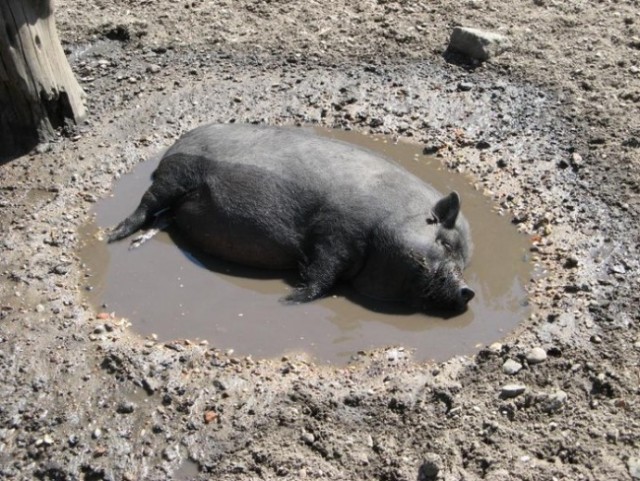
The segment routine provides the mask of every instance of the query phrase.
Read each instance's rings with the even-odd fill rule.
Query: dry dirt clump
[[[0,177],[0,479],[89,480],[243,479],[420,480],[465,480],[640,479],[639,365],[639,289],[640,17],[637,2],[483,1],[285,1],[57,0],[57,23],[74,71],[89,96],[90,119],[72,133],[24,157],[2,161]],[[302,357],[267,360],[234,357],[210,346],[181,341],[166,344],[138,337],[124,318],[96,312],[83,299],[84,274],[76,253],[79,231],[96,199],[107,194],[114,179],[188,129],[206,121],[257,121],[275,124],[318,124],[386,134],[421,144],[441,157],[447,168],[466,172],[532,240],[532,256],[544,274],[529,283],[532,314],[516,331],[471,357],[459,357],[440,364],[418,364],[401,348],[359,354],[347,368],[322,367]],[[487,63],[472,66],[444,53],[452,27],[460,25],[498,32],[511,40],[511,49]]]

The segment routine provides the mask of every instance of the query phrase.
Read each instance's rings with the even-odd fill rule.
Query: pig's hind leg
[[[169,213],[169,208],[155,214],[155,219],[151,228],[145,231],[140,235],[133,238],[129,247],[130,250],[137,248],[151,239],[161,231],[169,227],[173,219],[171,217]]]
[[[198,164],[202,159],[176,154],[162,160],[160,165],[153,175],[153,183],[145,193],[135,211],[111,230],[107,238],[109,243],[122,239],[151,224],[161,212],[176,206],[184,196],[197,188],[201,181],[199,173]]]
[[[120,240],[136,232],[153,221],[156,214],[169,207],[169,199],[164,196],[158,195],[159,190],[154,183],[145,193],[142,198],[140,203],[134,212],[112,229],[107,238],[109,243]]]

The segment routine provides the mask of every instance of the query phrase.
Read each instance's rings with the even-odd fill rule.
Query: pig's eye
[[[452,251],[452,247],[451,246],[448,242],[441,240],[439,242],[440,244],[446,252],[450,252]]]

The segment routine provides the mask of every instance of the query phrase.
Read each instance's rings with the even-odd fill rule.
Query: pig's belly
[[[297,234],[267,219],[257,219],[222,211],[209,205],[204,205],[196,200],[184,202],[175,212],[175,220],[179,230],[189,243],[202,251],[225,260],[248,266],[269,269],[292,269],[297,268],[302,256],[298,247]]]

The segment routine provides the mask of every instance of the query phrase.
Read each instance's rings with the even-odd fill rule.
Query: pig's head
[[[459,217],[460,209],[460,199],[456,191],[438,200],[426,222],[430,229],[423,233],[424,237],[410,251],[412,278],[408,287],[414,302],[424,309],[439,308],[462,310],[475,295],[474,291],[466,284],[462,276],[462,271],[469,261],[470,251],[470,242],[467,221]]]
[[[365,266],[352,283],[358,291],[375,298],[389,300],[403,300],[422,310],[436,310],[459,311],[464,310],[468,302],[474,297],[475,293],[465,282],[462,276],[462,271],[468,262],[470,254],[470,243],[467,221],[460,215],[460,199],[457,193],[453,192],[437,201],[431,212],[407,218],[380,233],[376,248],[370,255]]]

